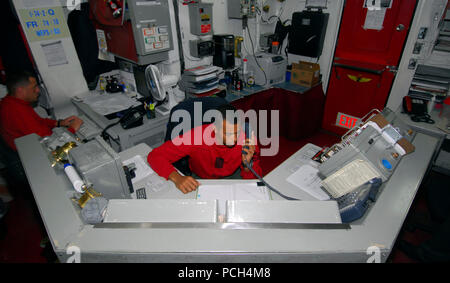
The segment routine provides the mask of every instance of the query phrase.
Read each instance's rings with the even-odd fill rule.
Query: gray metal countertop
[[[365,262],[368,258],[367,249],[372,246],[380,247],[382,262],[387,259],[438,143],[438,138],[418,133],[413,142],[417,149],[414,153],[404,157],[391,178],[383,187],[377,201],[363,218],[351,224],[351,229],[278,229],[274,228],[235,230],[231,229],[181,228],[166,229],[162,228],[96,228],[91,225],[83,225],[76,208],[69,199],[71,187],[64,174],[59,174],[53,169],[36,135],[30,135],[16,140],[18,150],[47,231],[57,254],[62,259],[67,257],[66,248],[72,244],[81,248],[83,262],[96,261],[195,262],[316,262],[320,261],[333,262]],[[265,179],[284,193],[293,193],[286,183],[284,173],[295,159],[295,154],[270,173]],[[145,156],[149,150],[137,145],[120,155],[139,153]],[[173,190],[167,197],[192,197]]]

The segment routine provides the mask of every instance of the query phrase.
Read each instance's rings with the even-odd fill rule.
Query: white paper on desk
[[[321,189],[321,180],[318,174],[318,169],[313,167],[309,165],[303,165],[294,173],[290,175],[287,179],[288,182],[308,193],[314,197],[320,200],[326,200],[330,199],[328,195]]]
[[[88,104],[94,111],[101,115],[106,115],[121,111],[126,109],[140,105],[140,102],[136,101],[121,93],[115,94],[106,94],[89,96],[83,99],[84,103]]]
[[[149,177],[146,177],[146,182],[144,186],[149,189],[150,189],[154,192],[159,192],[165,190],[167,190],[169,187],[169,182],[167,181],[163,178],[156,174],[150,174]]]
[[[318,163],[312,160],[312,157],[320,150],[312,149],[314,148],[310,148],[302,152],[301,152],[294,158],[301,163],[310,165],[313,167],[318,167]],[[299,166],[295,166],[294,168],[292,168],[291,172],[296,172]]]
[[[132,179],[132,183],[134,184],[142,180],[148,176],[152,174],[154,174],[154,172],[150,167],[139,154],[123,162],[124,165],[127,166],[132,163],[134,163],[136,167],[136,170],[134,171],[136,176]]]
[[[268,191],[265,186],[259,186],[255,183],[237,183],[235,184],[211,185],[202,185],[198,187],[197,194],[197,199],[204,200],[218,200],[218,211],[219,215],[225,215],[226,209],[226,200],[270,200],[270,196]]]

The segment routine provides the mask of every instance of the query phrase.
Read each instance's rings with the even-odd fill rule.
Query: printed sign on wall
[[[336,126],[343,127],[341,128],[351,129],[356,126],[356,124],[359,120],[359,118],[353,116],[338,112],[338,113],[336,121]]]
[[[41,8],[23,9],[19,10],[19,15],[22,19],[24,30],[27,35],[28,40],[31,42],[47,40],[53,39],[64,38],[70,36],[67,25],[65,24],[64,15],[62,7],[43,7]]]

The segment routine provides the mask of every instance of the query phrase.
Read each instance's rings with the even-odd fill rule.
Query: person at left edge
[[[68,127],[68,130],[74,133],[81,127],[83,121],[75,115],[62,120],[56,120],[40,117],[34,110],[32,106],[38,99],[40,90],[35,77],[28,72],[12,73],[7,76],[7,86],[8,94],[0,102],[0,134],[2,139],[9,147],[15,151],[17,150],[14,141],[17,138],[35,133],[42,137],[51,135],[53,127]]]

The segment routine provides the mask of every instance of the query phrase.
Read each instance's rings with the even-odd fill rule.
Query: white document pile
[[[328,200],[329,196],[321,189],[321,180],[318,174],[318,169],[313,167],[309,165],[303,165],[297,170],[287,178],[287,181],[292,184],[299,188],[308,193],[312,196],[319,200]]]
[[[380,174],[374,169],[372,165],[367,162],[363,160],[354,160],[324,180],[322,182],[322,186],[335,198],[340,197],[354,190],[368,181],[374,178],[380,177]]]
[[[89,96],[83,99],[83,102],[87,104],[96,112],[101,115],[107,115],[127,109],[131,107],[139,106],[141,103],[121,93],[117,93],[115,94],[107,94],[95,95]]]

